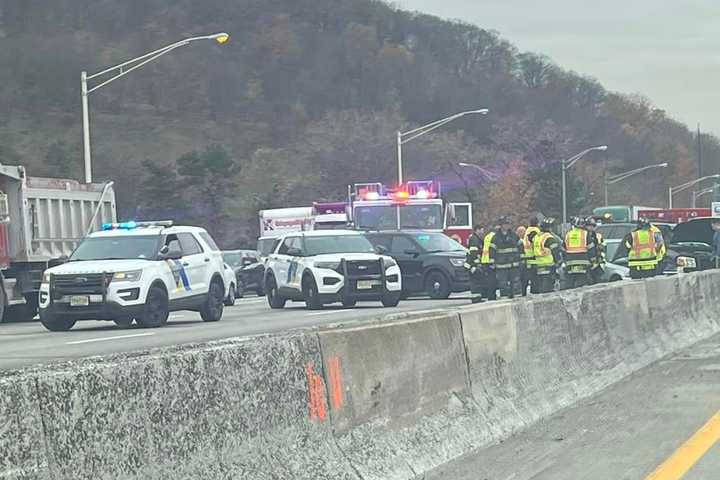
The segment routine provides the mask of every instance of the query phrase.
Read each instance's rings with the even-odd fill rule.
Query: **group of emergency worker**
[[[562,277],[563,289],[575,288],[602,282],[604,273],[602,266],[606,263],[604,238],[596,229],[598,221],[593,217],[572,219],[570,228],[562,238],[554,233],[555,220],[551,218],[542,219],[530,218],[527,226],[523,224],[514,230],[508,217],[501,217],[490,231],[477,224],[469,240],[465,268],[469,270],[473,303],[497,299],[498,291],[501,296],[511,298],[520,295],[548,293],[554,290],[558,279]],[[628,258],[632,278],[644,278],[658,274],[665,252],[661,231],[642,218],[635,229],[623,240],[629,251]]]

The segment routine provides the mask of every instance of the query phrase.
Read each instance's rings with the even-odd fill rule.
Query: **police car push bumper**
[[[39,296],[39,306],[45,313],[58,318],[70,318],[76,320],[96,319],[101,320],[111,320],[137,316],[142,312],[150,285],[140,281],[142,273],[140,269],[135,271],[109,273],[103,272],[48,275],[41,286]]]
[[[316,262],[313,269],[317,284],[318,292],[323,301],[344,300],[380,300],[385,293],[401,293],[400,269],[396,264],[386,267],[386,263],[383,259],[361,262],[343,260],[339,262]]]

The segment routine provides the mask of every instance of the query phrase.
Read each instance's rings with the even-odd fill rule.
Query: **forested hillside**
[[[559,161],[591,145],[609,144],[608,154],[595,153],[573,167],[570,185],[572,213],[602,203],[602,178],[605,166],[613,173],[667,160],[670,166],[611,188],[611,203],[665,204],[668,183],[676,185],[697,175],[697,140],[695,134],[640,96],[626,96],[606,91],[597,81],[565,70],[538,54],[521,52],[496,33],[475,26],[397,10],[381,1],[355,0],[1,0],[0,15],[0,162],[27,164],[31,174],[82,178],[79,71],[93,72],[187,36],[227,30],[233,37],[227,45],[197,43],[183,48],[90,95],[95,178],[115,180],[123,217],[167,217],[205,224],[228,247],[250,244],[257,228],[255,216],[258,209],[344,198],[348,182],[374,180],[392,182],[395,178],[394,133],[463,110],[485,107],[492,111],[487,117],[469,116],[404,147],[407,178],[441,178],[455,198],[475,201],[479,220],[502,213],[523,217],[530,209],[559,214]],[[720,146],[714,137],[703,136],[704,172],[717,172]],[[489,183],[472,171],[459,169],[457,162],[475,162],[498,174],[500,181]]]

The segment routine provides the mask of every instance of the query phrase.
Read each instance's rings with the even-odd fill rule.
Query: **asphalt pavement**
[[[663,480],[720,480],[720,335],[716,335],[638,372],[597,395],[561,412],[500,444],[481,450],[426,475],[425,480]]]
[[[396,313],[432,310],[445,310],[470,305],[469,294],[458,294],[447,300],[432,300],[428,298],[407,299],[394,308],[383,308],[379,302],[360,303],[355,308],[345,308],[339,305],[327,305],[323,310],[311,311],[305,309],[304,303],[289,302],[284,310],[270,310],[264,297],[249,297],[238,300],[234,307],[226,307],[222,320],[216,323],[204,323],[197,312],[173,312],[166,327],[155,329],[144,329],[134,326],[128,329],[121,329],[111,322],[81,321],[70,332],[48,332],[38,321],[22,323],[0,323],[0,371],[112,353],[139,351],[157,347],[177,345],[276,332],[383,317]]]

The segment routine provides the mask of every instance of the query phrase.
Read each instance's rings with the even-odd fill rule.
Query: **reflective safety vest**
[[[588,254],[588,232],[584,229],[574,227],[568,231],[565,237],[565,263],[570,272],[581,270],[587,270],[591,263]]]
[[[541,233],[539,228],[535,226],[530,226],[526,231],[525,235],[522,239],[523,243],[523,253],[522,258],[527,261],[527,264],[530,265],[534,264],[535,255],[533,243],[530,238],[531,234],[539,235]]]
[[[632,244],[628,254],[628,267],[635,268],[643,270],[656,268],[658,261],[658,256],[657,247],[655,239],[655,233],[650,229],[641,229],[631,232]]]
[[[653,225],[650,226],[650,231],[657,237],[659,236],[663,241],[660,242],[660,247],[657,251],[657,259],[660,263],[664,258],[666,254],[666,248],[662,234],[661,230],[657,227]]]
[[[552,250],[545,245],[547,241],[553,238],[552,232],[542,232],[534,237],[533,243],[535,258],[535,264],[539,267],[546,267],[554,265],[555,262]]]
[[[494,264],[495,260],[493,254],[492,256],[491,250],[495,250],[496,246],[493,242],[495,236],[495,232],[491,232],[486,235],[484,239],[481,260],[481,264]]]

